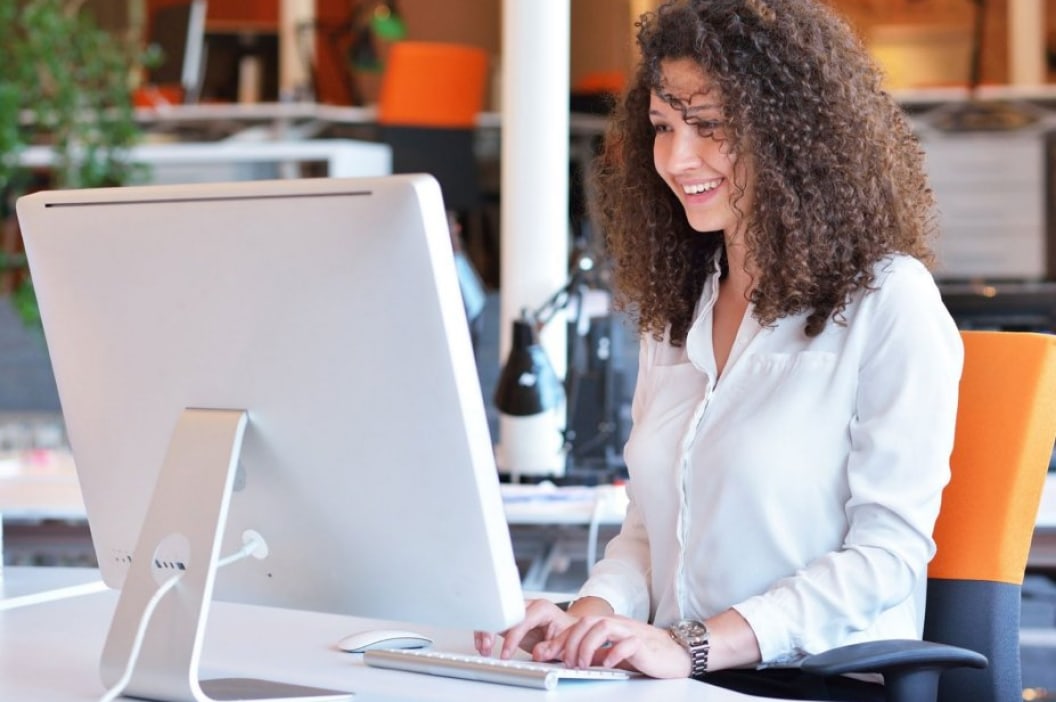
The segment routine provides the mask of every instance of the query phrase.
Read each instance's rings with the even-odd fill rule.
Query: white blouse
[[[878,264],[874,289],[856,294],[838,321],[830,321],[817,338],[804,335],[805,314],[782,319],[771,327],[761,327],[749,310],[742,321],[722,376],[717,378],[712,342],[712,312],[718,290],[718,275],[710,277],[684,347],[643,336],[632,414],[634,424],[625,450],[630,504],[621,533],[611,541],[579,594],[605,598],[619,613],[667,626],[681,618],[705,619],[733,607],[749,622],[759,642],[763,665],[791,665],[804,656],[849,643],[886,638],[921,638],[927,565],[936,550],[931,535],[949,470],[963,350],[959,333],[942,302],[930,272],[915,258],[894,255]]]

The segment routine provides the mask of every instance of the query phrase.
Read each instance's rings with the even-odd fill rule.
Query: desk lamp
[[[495,408],[509,420],[506,425],[515,431],[503,433],[499,465],[508,472],[512,482],[535,478],[562,478],[566,471],[568,440],[566,429],[566,391],[564,383],[559,379],[538,339],[538,334],[559,312],[572,307],[576,316],[576,327],[580,334],[588,320],[582,313],[586,286],[581,275],[592,267],[592,260],[582,257],[568,282],[535,311],[523,310],[520,317],[513,322],[511,350],[501,371],[494,396]]]
[[[505,414],[517,417],[524,417],[538,415],[558,408],[565,400],[564,389],[538,339],[536,323],[528,311],[524,309],[520,318],[513,322],[511,350],[500,375],[494,398],[497,409]]]

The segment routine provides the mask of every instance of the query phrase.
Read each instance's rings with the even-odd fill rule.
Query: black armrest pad
[[[915,640],[886,640],[848,645],[808,657],[801,664],[802,669],[808,672],[825,675],[834,675],[850,673],[880,673],[901,669],[924,668],[941,669],[962,667],[985,668],[989,662],[985,656],[973,650],[931,642]]]

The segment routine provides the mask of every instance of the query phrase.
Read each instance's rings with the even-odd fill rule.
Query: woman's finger
[[[586,630],[580,637],[575,657],[575,663],[577,667],[584,668],[589,667],[594,664],[595,660],[599,653],[612,646],[614,638],[623,638],[612,619],[600,619]]]
[[[595,659],[595,665],[609,668],[624,667],[632,667],[625,664],[629,659],[641,650],[642,644],[641,640],[634,636],[630,636],[619,641],[615,642],[610,646],[599,650]]]
[[[494,645],[494,635],[489,632],[476,631],[474,634],[474,638],[475,648],[479,654],[485,656],[490,654]]]
[[[544,600],[531,600],[527,602],[525,618],[518,624],[503,632],[503,642],[499,654],[501,658],[510,658],[523,643],[527,649],[533,648],[537,641],[545,636],[551,629],[552,624],[566,615],[551,602]]]
[[[591,629],[599,624],[602,620],[597,617],[586,617],[581,619],[575,624],[567,629],[560,638],[563,639],[560,658],[568,667],[585,667],[580,664],[583,639]]]

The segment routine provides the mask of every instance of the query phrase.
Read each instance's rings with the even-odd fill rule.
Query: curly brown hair
[[[664,61],[691,58],[718,87],[724,103],[725,137],[733,154],[750,153],[756,177],[753,205],[746,214],[746,241],[756,276],[750,297],[758,322],[768,326],[783,317],[807,312],[805,334],[816,337],[831,318],[838,322],[852,292],[873,285],[873,265],[891,253],[910,254],[930,266],[934,200],[924,174],[923,153],[902,109],[881,87],[882,76],[854,32],[832,10],[816,0],[672,0],[640,18],[637,40],[643,58],[621,102],[616,107],[593,173],[592,213],[603,232],[614,269],[616,304],[636,318],[640,331],[661,339],[669,324],[671,344],[683,344],[704,284],[723,245],[722,236],[704,236],[690,228],[681,204],[652,165],[654,132],[648,116],[651,92],[660,92]]]

